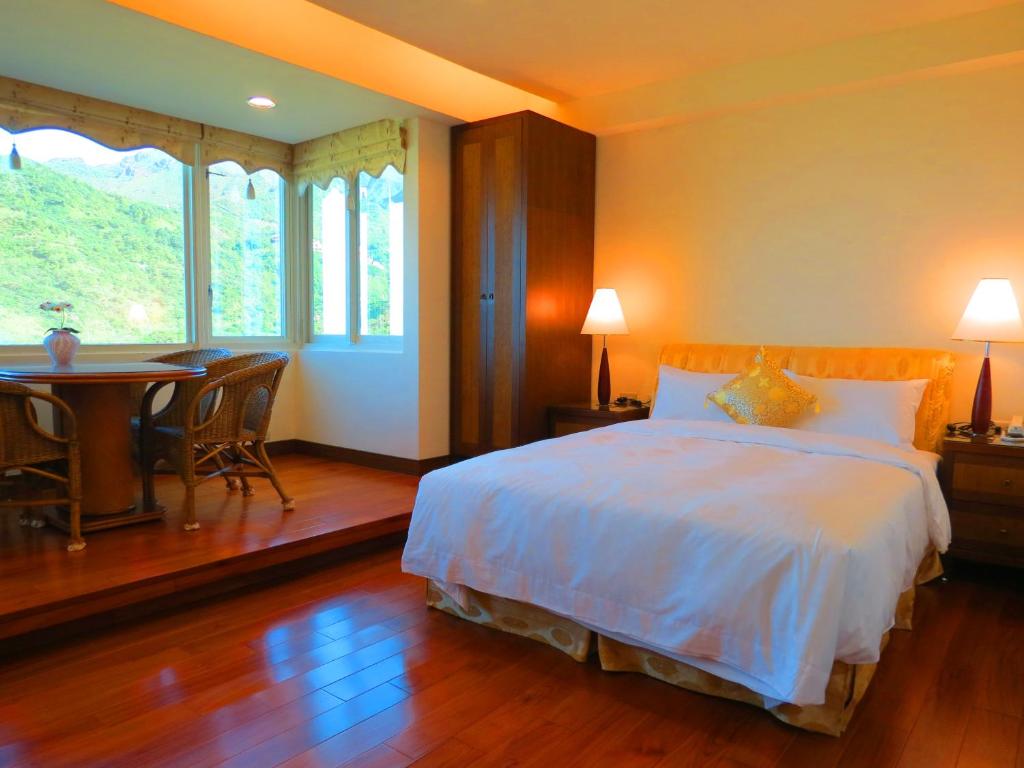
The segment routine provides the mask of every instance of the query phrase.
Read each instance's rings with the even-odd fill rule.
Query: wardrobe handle
[[[480,295],[480,299],[482,300],[486,300],[487,296],[485,293],[481,293]]]
[[[494,293],[489,293],[488,296],[489,301],[494,299]]]

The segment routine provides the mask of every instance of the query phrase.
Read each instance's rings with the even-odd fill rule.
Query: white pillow
[[[678,419],[705,420],[731,423],[732,419],[720,408],[710,403],[705,407],[707,395],[716,390],[728,381],[735,377],[736,373],[701,373],[682,370],[668,365],[660,365],[658,375],[658,384],[655,402],[650,418],[655,419]]]
[[[903,449],[912,449],[916,425],[916,413],[929,380],[923,379],[896,381],[856,380],[802,376],[786,369],[785,374],[801,386],[817,396],[820,412],[809,412],[792,426],[797,429],[875,439]]]

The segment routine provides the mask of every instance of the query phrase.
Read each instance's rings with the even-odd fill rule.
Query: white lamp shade
[[[622,334],[628,334],[628,329],[616,291],[609,288],[598,288],[595,293],[581,332],[583,334],[601,335]]]
[[[1004,278],[988,278],[980,281],[972,296],[952,337],[953,339],[992,342],[1024,342],[1024,329],[1018,305],[1010,281]]]

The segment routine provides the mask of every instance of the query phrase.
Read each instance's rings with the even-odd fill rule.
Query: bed
[[[915,586],[942,573],[938,555],[949,542],[949,519],[935,475],[948,404],[952,359],[948,353],[926,350],[771,347],[767,351],[793,373],[824,378],[898,381],[927,378],[914,426],[914,451],[867,439],[782,428],[668,419],[631,422],[482,456],[426,475],[420,484],[402,567],[427,579],[427,604],[458,617],[542,641],[581,661],[595,654],[605,670],[640,672],[691,690],[749,702],[798,727],[835,735],[841,733],[866,690],[891,630],[910,629]],[[660,362],[685,371],[739,372],[756,355],[757,347],[681,344],[664,347]]]

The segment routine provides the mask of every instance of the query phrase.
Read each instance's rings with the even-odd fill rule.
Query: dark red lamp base
[[[599,371],[598,384],[598,405],[605,406],[609,405],[610,401],[611,388],[610,383],[610,371],[608,359],[607,348],[603,347]]]
[[[992,394],[990,363],[987,353],[983,362],[976,389],[972,411],[971,426],[972,431],[975,436],[987,435],[991,424]]]

